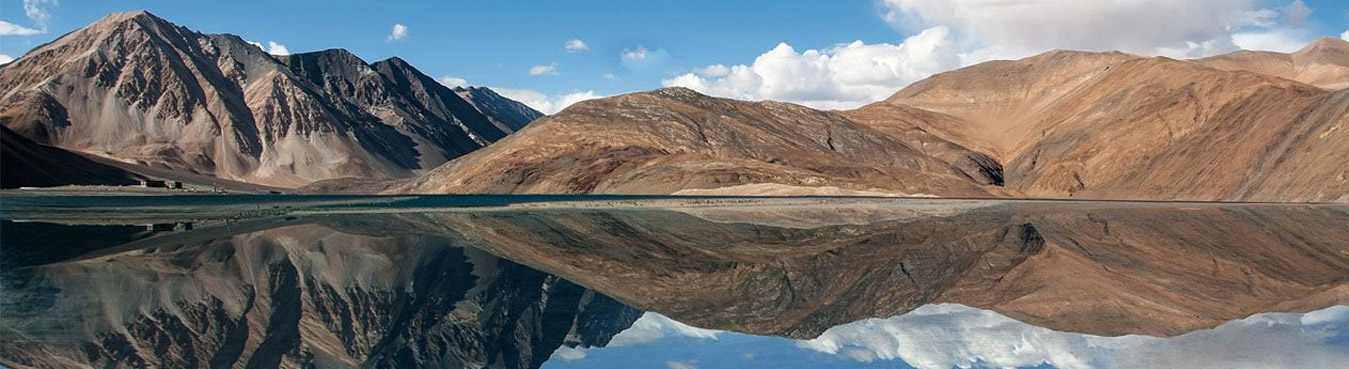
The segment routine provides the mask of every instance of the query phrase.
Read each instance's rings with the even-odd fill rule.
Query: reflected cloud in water
[[[815,339],[799,340],[702,329],[681,324],[657,313],[646,312],[630,329],[619,334],[607,348],[560,348],[543,368],[593,368],[660,367],[666,362],[697,363],[699,367],[779,368],[784,367],[906,367],[926,369],[967,368],[1333,368],[1349,361],[1349,306],[1337,306],[1306,313],[1262,313],[1217,327],[1169,338],[1136,335],[1109,337],[1055,331],[1023,323],[994,312],[953,304],[923,306],[905,315],[883,319],[869,319],[834,327]],[[616,344],[625,335],[643,338],[620,346]]]

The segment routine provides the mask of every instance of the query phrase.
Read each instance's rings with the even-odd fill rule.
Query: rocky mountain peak
[[[145,11],[116,13],[37,48],[0,69],[0,123],[36,142],[152,166],[232,180],[279,186],[297,186],[320,180],[340,178],[393,179],[408,177],[496,141],[512,130],[492,124],[493,119],[518,121],[520,116],[492,118],[490,109],[479,109],[398,58],[372,65],[346,50],[336,49],[274,57],[234,35],[206,35],[176,25]]]

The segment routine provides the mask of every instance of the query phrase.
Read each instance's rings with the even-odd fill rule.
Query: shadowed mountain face
[[[498,140],[540,114],[514,102],[496,100],[480,107],[396,58],[369,64],[340,49],[288,56],[273,56],[233,35],[205,35],[170,23],[145,12],[117,13],[37,48],[0,69],[0,123],[38,143],[169,169],[267,185],[296,186],[320,180],[348,177],[391,179],[409,177]]]
[[[102,164],[78,154],[61,149],[38,144],[4,127],[0,126],[0,170],[0,188],[39,187],[78,184],[109,184],[126,185],[137,184],[142,177],[136,174],[114,167]]]
[[[1334,206],[1003,202],[950,200],[743,202],[732,204],[677,200],[668,207],[508,209],[430,212],[382,212],[370,207],[354,215],[337,214],[204,225],[182,232],[156,233],[125,226],[64,226],[42,223],[4,223],[4,323],[0,354],[6,366],[308,367],[537,367],[559,346],[601,346],[636,319],[641,308],[696,327],[804,339],[815,338],[830,328],[864,319],[899,316],[926,304],[953,303],[989,310],[1034,325],[1061,331],[1110,336],[1133,334],[1175,336],[1264,312],[1309,311],[1349,302],[1349,210]]]

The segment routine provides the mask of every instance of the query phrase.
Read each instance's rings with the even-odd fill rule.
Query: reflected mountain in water
[[[115,253],[5,271],[4,329],[0,344],[4,365],[19,367],[303,367],[458,367],[537,368],[557,347],[602,344],[637,318],[640,312],[564,280],[449,240],[424,234],[405,235],[369,226],[336,229],[324,225],[292,222],[261,231],[249,231],[252,225],[228,225],[140,239]],[[59,227],[38,223],[5,223],[6,249],[49,246],[38,244],[10,244],[11,234],[42,240],[35,232],[60,231],[87,235],[126,232],[126,226]],[[93,246],[102,246],[98,238],[83,238]]]
[[[361,209],[360,214],[329,212],[238,222],[197,224],[189,230],[149,233],[110,226],[60,226],[44,223],[4,223],[4,306],[0,361],[9,366],[326,367],[538,367],[551,357],[605,345],[647,311],[693,330],[725,331],[847,344],[837,333],[871,318],[894,319],[929,304],[960,304],[1049,330],[1101,336],[1176,336],[1267,312],[1312,311],[1349,302],[1349,208],[1332,206],[1085,203],[934,200],[873,201],[802,200],[798,201],[674,202],[656,206],[588,207],[524,206],[475,209]],[[121,238],[60,237],[56,234],[114,234]]]

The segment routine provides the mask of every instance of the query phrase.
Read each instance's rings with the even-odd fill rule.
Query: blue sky
[[[730,98],[786,100],[824,108],[851,106],[873,100],[925,76],[987,59],[1023,57],[1052,48],[1120,49],[1145,55],[1202,56],[1242,47],[1286,49],[1319,36],[1336,36],[1349,30],[1349,2],[1328,0],[1305,1],[1307,20],[1290,24],[1289,1],[1197,0],[1179,7],[1169,0],[1126,0],[1099,3],[1058,0],[1022,4],[984,0],[918,0],[638,1],[407,1],[398,3],[343,1],[180,1],[4,0],[0,5],[0,20],[23,30],[0,33],[0,55],[16,58],[31,48],[116,11],[145,9],[173,22],[207,33],[232,33],[260,43],[276,42],[292,53],[343,47],[371,62],[398,55],[433,77],[458,77],[472,84],[510,90],[516,97],[533,92],[531,104],[557,103],[568,93],[580,98],[679,85]],[[406,26],[406,38],[390,39],[395,23]],[[566,50],[567,41],[583,40],[586,50]],[[1241,32],[1248,33],[1245,44],[1234,46],[1228,41]],[[1069,8],[1070,18],[1049,15]],[[1109,29],[1113,19],[1127,32]],[[1061,1],[1085,6],[1061,6]],[[842,45],[861,40],[851,48]]]

